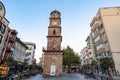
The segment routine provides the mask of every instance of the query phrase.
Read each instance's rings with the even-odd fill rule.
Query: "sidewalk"
[[[95,75],[97,79],[98,80],[107,80],[107,78],[111,78],[107,75],[103,74],[95,74]],[[112,76],[113,80],[120,80],[120,77],[114,76]]]
[[[113,75],[113,80],[120,80],[120,77],[114,76]]]

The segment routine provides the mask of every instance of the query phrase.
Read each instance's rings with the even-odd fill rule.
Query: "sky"
[[[6,9],[6,13],[5,16],[10,23],[9,22],[9,27],[17,30],[18,31],[18,35],[17,36],[23,41],[28,42],[32,42],[36,44],[35,57],[37,60],[37,62],[39,62],[39,58],[41,57],[43,53],[42,51],[42,47],[46,47],[47,45],[47,39],[49,22],[50,13],[54,10],[58,10],[61,14],[61,18],[62,36],[62,48],[65,48],[68,44],[75,52],[80,53],[81,49],[86,46],[86,42],[85,41],[90,32],[90,24],[93,18],[96,14],[99,8],[108,7],[119,7],[120,5],[120,0],[0,0],[4,5]]]

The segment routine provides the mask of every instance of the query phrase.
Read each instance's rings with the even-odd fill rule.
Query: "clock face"
[[[53,13],[54,17],[58,17],[58,14],[57,13]]]
[[[57,25],[57,23],[58,22],[54,21],[53,20],[52,25]]]

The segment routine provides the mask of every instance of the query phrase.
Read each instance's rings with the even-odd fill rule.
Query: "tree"
[[[14,58],[13,57],[9,57],[7,60],[9,66],[12,66],[10,65],[14,64]]]
[[[23,66],[23,70],[26,70],[24,69],[28,66],[28,62],[26,61],[24,61]]]
[[[101,58],[100,60],[100,64],[103,72],[107,72],[109,69],[109,68],[113,70],[115,65],[113,59],[108,57],[104,58]]]
[[[74,52],[74,50],[68,46],[66,47],[68,48],[64,49],[63,61],[63,65],[66,66],[68,66],[69,69],[71,65],[78,65],[80,62],[80,58],[78,54]]]

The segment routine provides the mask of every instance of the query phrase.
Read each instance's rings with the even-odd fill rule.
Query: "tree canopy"
[[[115,66],[113,59],[108,57],[104,58],[102,58],[100,59],[101,67],[105,72],[108,70],[110,69],[108,68],[114,69],[114,64]]]
[[[63,65],[66,66],[70,67],[72,65],[78,65],[80,62],[80,58],[78,54],[74,52],[74,50],[68,46],[67,45],[66,49],[64,49],[63,61]]]

